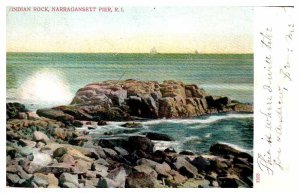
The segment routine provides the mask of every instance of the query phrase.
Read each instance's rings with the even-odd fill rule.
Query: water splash
[[[27,104],[33,104],[54,105],[67,104],[71,102],[72,96],[69,85],[67,83],[63,78],[63,76],[58,72],[53,70],[43,69],[30,76],[20,87],[18,92],[20,97],[21,101]]]

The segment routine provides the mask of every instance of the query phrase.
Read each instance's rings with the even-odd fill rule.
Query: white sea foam
[[[223,89],[229,90],[246,91],[252,91],[253,89],[253,85],[248,83],[243,84],[241,83],[236,84],[230,83],[225,84],[227,83],[223,84],[207,84],[201,85],[203,88],[209,90],[209,89],[214,90],[225,90]]]
[[[177,141],[154,141],[153,139],[154,145],[154,150],[165,150],[167,148],[172,147],[177,151],[181,150],[182,143],[181,143]]]
[[[253,116],[253,114],[228,114],[226,115],[213,115],[208,117],[204,119],[200,118],[196,119],[162,119],[146,121],[142,122],[145,125],[155,125],[164,123],[177,124],[208,124],[216,122],[216,121],[229,119],[236,118],[252,118]]]
[[[127,122],[120,122],[114,121],[111,121],[107,122],[107,125],[118,126],[119,126],[126,123]]]
[[[185,138],[184,141],[184,142],[189,141],[200,139],[198,136],[189,136]]]
[[[210,138],[212,134],[211,133],[207,133],[204,137],[206,138]]]
[[[208,124],[213,123],[220,120],[225,120],[235,118],[252,118],[253,116],[253,114],[228,114],[224,115],[211,115],[204,119],[203,118],[183,119],[160,119],[145,121],[134,121],[142,123],[147,129],[147,125],[151,125],[164,124],[164,123],[169,124]],[[125,128],[120,125],[127,123],[126,122],[122,122],[110,121],[109,123],[108,121],[106,126],[112,126],[122,128]],[[189,128],[202,128],[203,125],[199,125],[197,126],[192,126]]]
[[[201,129],[206,127],[208,125],[202,124],[196,124],[198,125],[188,126],[188,129]]]

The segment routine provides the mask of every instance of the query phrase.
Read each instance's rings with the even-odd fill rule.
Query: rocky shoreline
[[[132,187],[145,188],[194,187],[199,188],[222,187],[253,187],[253,159],[251,155],[224,144],[218,143],[211,145],[208,155],[198,155],[188,151],[177,152],[172,148],[161,150],[154,150],[153,140],[174,141],[169,135],[154,133],[154,132],[117,138],[107,133],[108,138],[98,139],[89,134],[89,129],[79,130],[75,127],[90,126],[91,121],[100,125],[105,125],[107,121],[136,121],[126,123],[122,126],[132,130],[143,123],[137,120],[163,118],[182,118],[220,112],[252,112],[252,106],[233,101],[226,97],[219,97],[211,96],[195,85],[185,85],[181,82],[167,81],[161,84],[157,82],[143,82],[132,80],[112,81],[90,84],[79,90],[70,105],[56,107],[48,109],[39,109],[36,113],[28,111],[25,106],[19,103],[7,103],[6,134],[6,183],[8,187],[33,187],[94,188],[117,188]]]
[[[61,121],[67,124],[72,124],[75,120],[99,121],[103,120],[114,121],[125,121],[147,119],[170,118],[184,118],[193,117],[222,112],[233,112],[252,113],[253,109],[252,105],[232,100],[227,97],[214,96],[209,94],[203,89],[194,84],[185,84],[180,81],[174,81],[170,80],[159,83],[155,81],[151,81],[147,82],[134,80],[127,80],[123,81],[107,81],[89,84],[78,90],[70,105],[66,105],[55,107],[48,109],[41,109],[37,110],[37,115]]]

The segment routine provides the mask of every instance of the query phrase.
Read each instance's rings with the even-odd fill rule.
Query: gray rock
[[[143,172],[135,172],[137,173],[132,173],[127,177],[126,182],[126,187],[133,188],[152,188],[156,187],[159,183],[158,182],[154,177]]]
[[[171,170],[170,173],[171,177],[168,177],[165,181],[167,185],[174,187],[176,187],[184,183],[187,179],[188,178],[182,175],[178,172],[174,170]]]
[[[123,167],[118,167],[120,168],[116,168],[109,173],[107,177],[100,180],[98,184],[98,187],[103,188],[123,188],[125,187],[126,173],[126,172]]]
[[[13,164],[14,165],[10,165],[6,166],[6,172],[13,173],[17,173],[18,169],[19,166],[20,168],[20,166]]]
[[[212,164],[210,165],[211,169],[212,169],[217,172],[226,172],[230,166],[230,162],[225,159],[221,158],[215,158],[209,162]]]
[[[110,165],[109,164],[105,159],[101,158],[99,158],[99,159],[94,162],[98,162],[96,163],[106,166]]]
[[[20,177],[21,178],[27,180],[31,179],[33,175],[31,174],[26,173],[21,166],[18,166],[17,168],[18,172],[17,173]]]
[[[93,162],[91,169],[93,171],[97,171],[96,174],[98,174],[102,177],[106,177],[108,174],[108,167],[105,166],[100,164],[94,163]]]
[[[123,102],[124,103],[125,98],[127,98],[127,91],[122,89],[114,91],[111,91],[109,96],[111,99],[114,105],[120,106]]]
[[[92,116],[88,114],[78,106],[66,105],[68,106],[62,106],[54,107],[53,109],[57,110],[74,117],[74,119],[81,120],[81,121],[86,120],[88,121],[93,120],[93,116]],[[79,122],[75,120],[71,123],[73,124],[81,126],[83,125]]]
[[[198,188],[209,188],[210,186],[210,181],[209,181],[205,179],[203,179],[203,180],[199,182]]]
[[[28,156],[32,154],[34,153],[32,152],[36,151],[32,148],[30,147],[25,146],[27,147],[20,147],[16,148],[17,153],[24,157]]]
[[[165,162],[161,164],[159,163],[148,159],[142,158],[137,161],[137,164],[142,165],[146,165],[152,168],[160,175],[167,177],[169,174],[169,173],[171,170],[170,166],[166,163]]]
[[[105,153],[107,155],[113,158],[114,157],[118,156],[118,153],[112,149],[108,148],[103,148],[103,150]]]
[[[135,166],[134,169],[139,172],[142,172],[148,175],[152,176],[157,179],[158,174],[157,173],[154,169],[147,165],[143,164],[141,165]]]
[[[74,121],[74,117],[70,115],[66,114],[62,111],[53,109],[38,109],[36,113],[40,116],[42,117],[46,117],[47,118],[52,119],[63,122],[69,124],[73,122]]]
[[[11,183],[16,184],[19,182],[20,178],[18,175],[10,173],[7,173],[6,175],[7,181],[8,179]]]
[[[130,136],[128,140],[127,149],[128,147],[129,151],[139,150],[139,149],[147,153],[151,153],[153,152],[154,144],[150,139],[145,137],[139,136]]]
[[[36,142],[24,139],[20,139],[19,141],[22,146],[27,146],[31,148],[35,147],[36,146]]]
[[[217,144],[213,144],[210,148],[210,152],[215,155],[220,156],[226,156],[231,155],[236,157],[245,158],[251,161],[253,161],[253,157],[249,154],[240,150],[237,149],[229,145],[220,143],[215,143]]]
[[[64,182],[62,185],[62,187],[67,188],[79,188],[79,185],[76,185],[72,183],[68,182]]]
[[[111,137],[113,138],[100,139],[98,143],[98,145],[104,148],[111,148],[111,149],[115,147],[120,147],[125,148],[128,144],[128,139],[127,137],[123,137],[119,138]]]
[[[35,173],[37,174],[34,174],[32,182],[33,182],[39,187],[47,187],[49,185],[47,176],[39,173]]]
[[[197,168],[190,163],[183,157],[177,157],[176,162],[174,164],[181,174],[188,177],[188,178],[192,178],[197,177],[195,176],[199,173],[198,172]]]
[[[75,187],[79,188],[80,186],[78,182],[78,175],[73,175],[69,173],[62,173],[59,178],[59,180],[60,184],[64,186],[69,188],[73,188]]]
[[[128,151],[120,147],[114,147],[114,150],[118,152],[117,153],[123,156],[129,155]]]
[[[35,131],[33,134],[33,140],[36,141],[48,142],[50,140],[48,136],[42,132],[38,131]]]
[[[91,178],[83,180],[85,181],[85,188],[96,188],[99,182],[99,178]]]
[[[198,170],[199,171],[205,171],[209,170],[210,164],[210,163],[207,159],[202,157],[203,156],[199,156],[197,157],[193,160],[192,160],[191,164],[193,164]]]

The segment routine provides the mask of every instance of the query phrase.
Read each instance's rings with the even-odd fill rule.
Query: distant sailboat
[[[150,54],[157,54],[157,51],[155,47],[154,47],[150,50]]]

